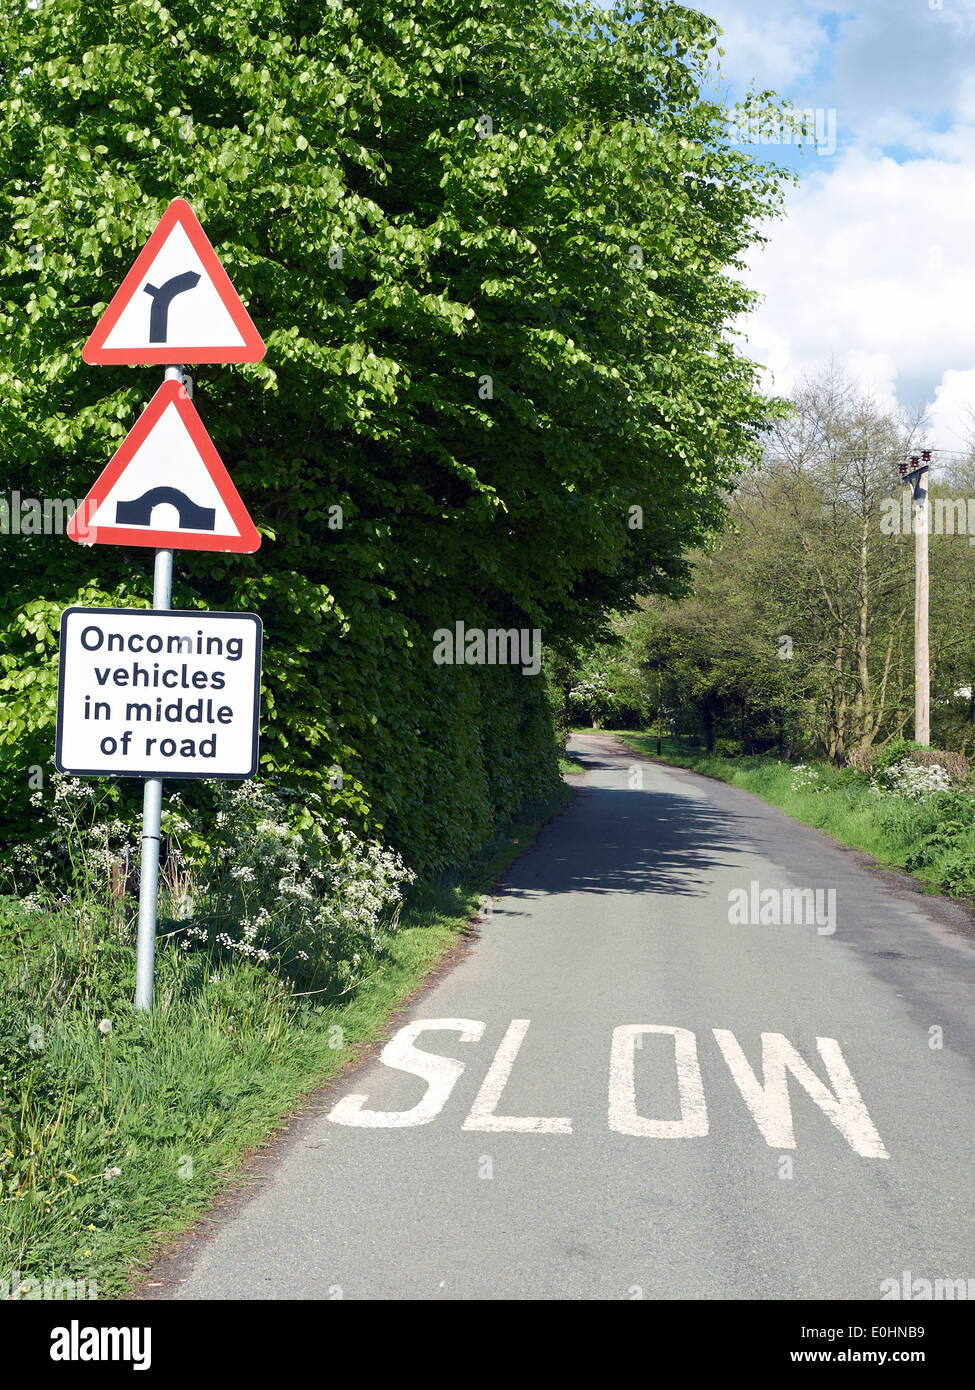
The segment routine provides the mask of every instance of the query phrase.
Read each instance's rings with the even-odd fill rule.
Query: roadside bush
[[[32,838],[11,847],[0,863],[0,891],[10,891],[30,901],[66,896],[83,903],[88,910],[99,904],[110,910],[119,906],[135,863],[138,844],[135,816],[120,817],[120,792],[115,781],[72,779],[55,772],[48,776],[46,790],[35,790],[29,799],[34,819]]]
[[[163,815],[160,916],[169,919],[187,948],[195,943],[244,957],[316,992],[345,993],[363,977],[382,950],[382,933],[394,932],[404,889],[416,877],[399,855],[376,841],[364,841],[318,797],[255,780],[236,784],[208,782],[208,810],[202,814],[185,804],[179,792],[168,797]],[[78,922],[76,979],[84,979],[87,946],[97,938],[105,950],[111,941],[126,951],[134,946],[135,895],[138,882],[138,832],[134,823],[117,817],[113,792],[104,783],[52,775],[47,793],[34,793],[39,826],[34,841],[15,848],[6,884],[28,908],[52,913],[72,909]]]
[[[849,755],[848,764],[860,770],[871,773],[876,781],[891,767],[900,763],[909,762],[921,767],[939,766],[954,785],[964,785],[969,779],[969,765],[965,753],[922,746],[899,738],[879,748],[855,750]]]
[[[838,769],[831,769],[830,778],[830,785],[838,789],[857,788],[864,789],[869,786],[869,777],[866,772],[855,766],[850,764]]]
[[[880,776],[890,767],[895,764],[909,759],[918,747],[913,742],[902,739],[895,739],[880,747],[869,751],[873,754],[869,769],[874,779],[879,780]]]
[[[382,932],[395,931],[405,887],[416,878],[398,855],[379,844],[357,841],[342,819],[326,827],[321,800],[313,796],[297,809],[265,783],[247,782],[216,788],[216,842],[189,867],[173,905],[188,917],[181,934],[187,948],[194,942],[242,955],[320,993],[345,993],[355,986],[382,951]],[[178,837],[182,824],[174,819],[172,829]]]
[[[928,799],[919,807],[915,820],[912,846],[905,859],[905,868],[910,872],[931,868],[941,861],[953,860],[956,877],[962,860],[967,856],[975,863],[975,846],[963,844],[975,833],[975,798],[964,792],[955,790]]]
[[[797,764],[793,771],[791,782],[792,790],[796,792],[825,790],[822,770],[805,764]]]
[[[938,763],[931,763],[925,766],[919,765],[909,757],[889,765],[877,774],[874,784],[878,791],[912,800],[918,800],[951,790],[951,780],[944,768]]]
[[[916,748],[912,754],[912,760],[921,766],[937,765],[943,768],[953,784],[963,785],[969,781],[969,764],[965,753],[950,750],[927,748]]]
[[[954,895],[971,897],[975,896],[975,848],[970,846],[966,850],[958,846],[946,855],[940,867],[940,884],[946,892]]]

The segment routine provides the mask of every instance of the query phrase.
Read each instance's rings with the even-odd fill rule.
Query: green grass
[[[559,759],[559,771],[561,776],[583,774],[585,770],[584,766],[578,762],[562,754]]]
[[[812,763],[819,787],[814,790],[795,787],[796,765],[770,757],[730,757],[706,754],[703,750],[665,736],[660,760],[725,782],[755,794],[807,826],[818,828],[841,843],[868,853],[884,866],[908,871],[935,890],[966,899],[975,895],[975,802],[969,790],[955,791],[918,802],[872,792],[867,778],[848,769],[837,770],[827,763]],[[656,758],[656,735],[651,732],[600,730],[647,757]]]
[[[12,898],[0,902],[0,1278],[18,1269],[23,1285],[47,1279],[96,1281],[100,1296],[122,1294],[151,1252],[205,1211],[255,1146],[267,1138],[304,1095],[334,1077],[367,1045],[382,1037],[389,1014],[406,1000],[459,937],[498,875],[527,848],[543,822],[562,809],[573,793],[563,787],[557,800],[526,813],[534,818],[507,827],[467,872],[413,889],[398,932],[387,936],[376,970],[343,1004],[325,1006],[294,997],[276,976],[238,957],[216,959],[161,939],[157,956],[155,1007],[150,1015],[132,1009],[133,955],[131,931],[94,914],[25,912]],[[106,1036],[98,1030],[102,1018],[113,1025]]]

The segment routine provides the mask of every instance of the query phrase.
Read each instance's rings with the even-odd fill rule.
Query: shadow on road
[[[576,805],[561,819],[559,836],[543,837],[534,850],[510,869],[503,882],[504,912],[518,914],[511,900],[546,893],[584,892],[602,894],[651,892],[706,898],[714,888],[708,878],[714,869],[735,866],[743,850],[752,848],[738,819],[701,798],[644,788],[583,786],[578,790]],[[574,746],[570,754],[590,771],[624,772],[620,757],[607,756]],[[585,806],[586,815],[575,814]]]

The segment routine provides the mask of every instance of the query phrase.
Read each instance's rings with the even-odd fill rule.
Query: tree
[[[1,18],[6,63],[2,149],[3,293],[0,297],[0,442],[9,489],[44,497],[82,497],[160,380],[151,369],[88,369],[79,354],[86,336],[171,196],[192,203],[269,347],[263,364],[198,369],[196,403],[266,542],[249,560],[178,553],[174,604],[260,611],[266,627],[265,768],[318,781],[335,765],[345,774],[331,795],[342,814],[372,820],[424,868],[463,857],[524,796],[551,784],[555,767],[543,690],[516,670],[434,667],[431,634],[444,625],[538,627],[550,648],[592,635],[639,590],[676,592],[687,577],[685,554],[722,524],[725,489],[775,413],[723,328],[751,302],[736,273],[759,223],[778,206],[779,175],[727,146],[723,112],[699,93],[717,31],[705,15],[668,3],[615,11],[545,0],[365,0],[354,8],[311,0],[232,0],[209,9],[180,0],[54,0]],[[56,618],[67,603],[139,603],[148,591],[146,555],[48,538],[2,538],[7,587],[0,604],[0,744],[23,765],[45,758],[52,739]]]
[[[794,614],[808,609],[798,634],[808,664],[816,665],[823,683],[820,706],[821,736],[831,760],[842,762],[848,749],[872,747],[891,711],[898,639],[912,610],[911,588],[913,545],[900,535],[885,535],[882,528],[884,504],[898,488],[897,461],[906,457],[919,434],[921,418],[903,419],[883,411],[831,366],[816,379],[803,382],[793,397],[794,413],[777,427],[767,455],[767,489],[776,491],[781,521],[787,526],[792,555],[778,570]]]
[[[657,665],[666,672],[667,698],[680,728],[699,734],[710,749],[720,737],[747,751],[813,752],[839,762],[906,734],[913,716],[913,631],[914,557],[913,512],[896,466],[921,447],[924,418],[887,414],[830,367],[795,391],[790,417],[776,424],[760,467],[744,476],[731,501],[731,526],[712,546],[693,555],[693,591],[678,602],[653,596],[615,624],[625,662],[644,671],[644,704],[651,699]],[[970,541],[975,531],[975,465],[969,456],[951,457],[935,451],[931,479],[931,592],[932,702],[935,740],[964,750],[975,737],[975,645],[968,617],[975,589],[975,562]],[[591,666],[620,658],[615,645],[585,656]]]

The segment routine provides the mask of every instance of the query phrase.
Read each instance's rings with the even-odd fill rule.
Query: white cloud
[[[774,0],[767,4],[741,6],[741,0],[701,0],[700,7],[722,27],[723,35],[719,45],[726,51],[720,65],[724,76],[738,88],[747,88],[754,82],[761,88],[771,87],[779,91],[813,70],[829,46],[828,36],[804,0]]]
[[[851,151],[815,167],[805,186],[789,193],[789,218],[771,225],[769,246],[751,253],[749,283],[766,296],[764,304],[744,322],[749,354],[772,369],[776,391],[787,392],[802,373],[817,371],[830,356],[889,403],[897,393],[906,405],[932,398],[940,382],[939,406],[932,416],[939,431],[953,432],[942,447],[958,448],[957,420],[967,398],[975,399],[975,165],[923,158],[902,163]]]
[[[734,105],[749,87],[771,88],[800,108],[836,113],[839,151],[828,158],[786,149],[756,149],[755,155],[799,168],[803,184],[788,194],[788,218],[770,224],[768,247],[750,255],[748,282],[765,295],[765,304],[741,323],[748,352],[768,368],[767,383],[786,393],[802,374],[818,372],[831,356],[885,405],[933,402],[929,416],[940,447],[961,449],[974,431],[968,414],[975,400],[975,0],[699,0],[698,6],[723,28],[722,97]]]
[[[916,112],[931,116],[958,105],[961,88],[971,67],[971,40],[975,30],[975,0],[946,0],[942,7],[928,5],[924,0],[861,0],[848,22],[842,27],[834,47],[834,77],[839,103],[851,113]]]
[[[975,367],[966,371],[948,370],[937,390],[935,402],[930,413],[934,433],[937,437],[941,446],[948,449],[964,449],[975,436]]]

